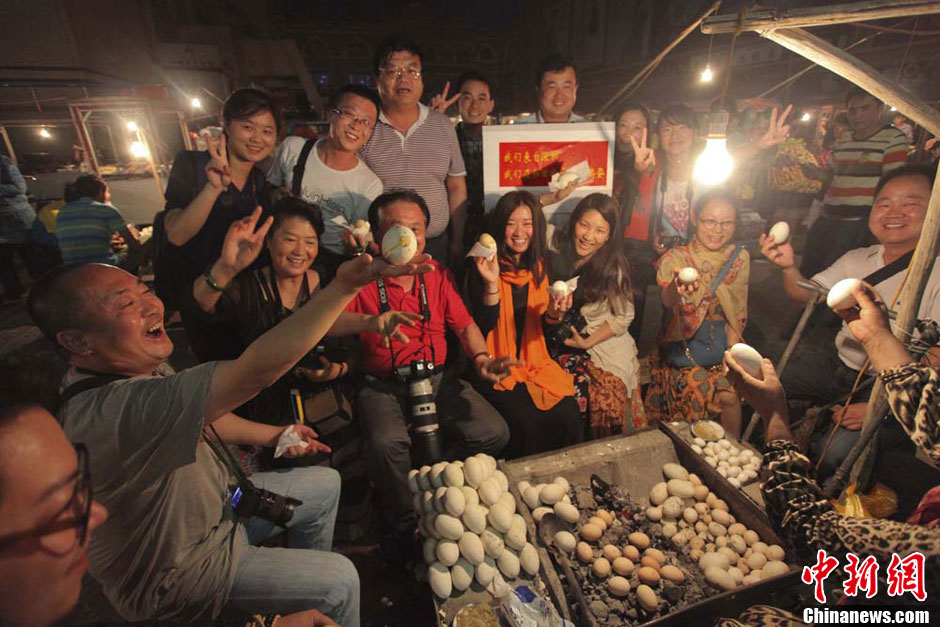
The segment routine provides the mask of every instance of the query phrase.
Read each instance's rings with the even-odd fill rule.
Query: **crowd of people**
[[[412,42],[391,38],[375,53],[375,91],[353,84],[336,90],[326,110],[329,131],[315,141],[291,136],[277,144],[283,122],[275,102],[261,90],[241,89],[228,96],[221,113],[223,133],[204,150],[177,154],[151,240],[153,287],[137,277],[143,238],[110,203],[108,185],[87,175],[70,185],[53,224],[62,264],[28,264],[37,276],[26,301],[30,316],[70,366],[54,408],[5,387],[0,421],[0,623],[48,624],[74,607],[85,564],[118,614],[126,620],[186,621],[224,618],[256,625],[300,625],[359,625],[359,578],[353,564],[331,549],[341,484],[337,470],[310,462],[332,446],[304,418],[304,399],[327,389],[349,397],[366,467],[380,508],[381,542],[388,562],[401,567],[414,555],[416,518],[407,473],[430,458],[455,458],[481,452],[509,459],[553,450],[594,438],[631,433],[665,420],[718,420],[732,438],[742,435],[742,398],[766,423],[768,515],[798,550],[828,542],[833,550],[887,549],[845,540],[844,530],[868,524],[838,516],[813,487],[808,460],[791,441],[787,397],[823,404],[850,399],[831,414],[837,433],[820,432],[809,452],[826,476],[842,462],[858,436],[867,402],[864,374],[883,378],[895,419],[884,423],[882,447],[910,438],[937,458],[937,347],[919,364],[890,333],[885,310],[894,308],[923,225],[936,171],[905,163],[903,133],[883,121],[883,105],[865,91],[849,91],[846,135],[836,140],[823,214],[812,228],[800,270],[791,242],[760,236],[761,255],[781,269],[785,295],[803,304],[845,278],[861,278],[857,314],[844,323],[830,349],[799,356],[780,379],[765,359],[762,380],[747,373],[727,351],[746,332],[751,256],[736,238],[738,199],[726,187],[708,188],[692,179],[699,130],[695,111],[680,102],[661,107],[654,123],[648,108],[632,102],[617,112],[613,194],[586,194],[550,236],[543,209],[569,198],[577,184],[542,194],[513,190],[484,211],[482,129],[495,105],[485,76],[470,71],[425,106],[421,50]],[[2,252],[5,299],[21,299],[24,289],[11,265],[35,226],[16,165],[3,159]],[[548,56],[535,76],[538,111],[527,122],[548,124],[577,122],[577,68],[565,57]],[[923,552],[940,573],[938,531],[877,522],[869,533]],[[655,282],[664,310],[646,387],[637,350],[647,295]],[[778,144],[789,135],[788,109],[772,112],[765,133],[731,148],[740,163]],[[284,549],[262,545],[278,531],[277,516],[245,504],[265,490],[285,498],[292,512]],[[164,325],[176,311],[199,365],[173,373],[164,363],[174,349]],[[399,266],[383,260],[379,242],[394,227],[410,228],[418,243],[413,257]],[[265,447],[265,468],[244,477],[225,446]],[[940,321],[940,270],[933,266],[917,317]],[[485,233],[495,242],[495,255],[467,257],[467,250]],[[455,128],[443,112],[456,102],[461,120]],[[686,268],[695,268],[695,280],[679,279]],[[576,281],[573,292],[552,289]]]

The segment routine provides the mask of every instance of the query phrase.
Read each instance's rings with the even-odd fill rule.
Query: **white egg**
[[[704,448],[704,447],[708,446],[708,443],[703,439],[699,437],[694,437],[693,442],[694,444]]]
[[[565,552],[569,553],[574,550],[576,543],[574,535],[567,531],[558,531],[554,537],[554,543],[556,547]]]
[[[569,291],[568,284],[564,281],[558,280],[553,283],[550,288],[551,294],[556,298],[563,298],[567,296]]]
[[[563,485],[555,483],[545,485],[540,492],[539,495],[541,502],[547,505],[553,505],[561,500],[565,492]]]
[[[456,541],[460,538],[464,531],[463,525],[460,520],[449,515],[445,514],[438,514],[434,521],[434,528],[443,538]]]
[[[469,587],[473,580],[475,572],[475,567],[462,557],[451,568],[451,576],[454,589],[461,591],[465,590]]]
[[[523,500],[530,509],[534,509],[538,508],[541,502],[539,496],[539,489],[535,486],[529,486],[522,494]]]
[[[521,565],[518,556],[511,550],[506,549],[497,559],[497,565],[505,577],[512,579],[516,578],[519,574]]]
[[[460,487],[460,489],[463,493],[465,498],[465,503],[466,507],[473,505],[479,505],[479,496],[476,490],[469,486],[465,485]]]
[[[742,368],[752,376],[763,381],[763,375],[761,366],[762,358],[759,352],[747,344],[741,343],[735,343],[730,350],[731,356],[740,364]]]
[[[433,592],[439,597],[445,599],[449,597],[452,591],[452,583],[451,572],[449,568],[439,562],[435,562],[429,567],[428,576],[429,582]]]
[[[481,245],[487,248],[494,250],[498,247],[495,239],[488,233],[484,233],[479,236],[478,241]]]
[[[524,546],[526,542],[526,526],[524,520],[520,515],[515,515],[509,529],[505,534],[504,541],[506,545],[516,550],[521,550]]]
[[[838,281],[829,291],[827,297],[827,305],[836,312],[845,309],[855,306],[858,303],[853,294],[854,290],[861,284],[860,280],[852,278],[849,278]]]
[[[496,504],[504,507],[508,509],[511,513],[515,513],[516,509],[516,503],[514,498],[512,494],[508,492],[503,492],[498,500]]]
[[[490,510],[487,518],[490,524],[493,528],[501,533],[505,533],[509,530],[513,516],[511,511],[500,505],[494,505]]]
[[[500,489],[504,492],[508,491],[509,487],[508,479],[502,471],[498,470],[494,470],[491,475],[489,479],[495,480],[500,487]]]
[[[688,470],[679,464],[673,463],[666,463],[663,467],[663,474],[667,479],[688,480],[689,476]]]
[[[572,505],[561,501],[554,504],[554,512],[556,516],[569,523],[574,523],[578,521],[580,517],[578,510]]]
[[[493,504],[497,503],[502,493],[499,485],[494,479],[486,479],[479,486],[478,491],[481,502],[488,506],[492,506]]]
[[[566,493],[569,491],[570,487],[568,480],[564,477],[560,476],[556,476],[552,482],[561,485]]]
[[[432,465],[429,477],[431,485],[434,488],[444,487],[443,477],[443,473],[447,466],[447,462],[440,462]]]
[[[505,545],[503,539],[495,532],[488,527],[480,536],[486,554],[495,559],[505,550]]]
[[[451,487],[459,487],[463,486],[465,481],[462,469],[455,463],[450,463],[444,468],[443,475],[444,485]]]
[[[530,575],[534,576],[538,572],[540,561],[537,551],[533,545],[529,543],[526,543],[520,552],[519,559],[523,570]]]
[[[466,504],[466,500],[462,490],[458,487],[447,487],[441,500],[444,510],[452,516],[459,517],[464,511]]]
[[[429,474],[431,470],[431,467],[427,465],[420,467],[419,471],[417,481],[420,490],[424,491],[431,489]]]
[[[383,237],[381,245],[382,255],[389,264],[394,265],[402,265],[410,261],[414,256],[417,251],[417,239],[413,231],[407,227],[401,225],[397,225],[390,228]]]
[[[474,533],[480,534],[486,529],[486,519],[487,515],[483,508],[478,505],[468,505],[462,515],[461,519],[466,528]]]
[[[693,267],[686,267],[679,271],[678,278],[679,282],[685,285],[690,285],[697,281],[699,277],[698,271]]]
[[[519,493],[521,495],[524,493],[527,488],[531,487],[531,484],[527,481],[519,481],[516,486]]]
[[[483,561],[475,567],[475,579],[483,586],[487,586],[493,579],[497,567],[494,559],[488,556],[486,556]]]
[[[570,185],[570,184],[578,182],[579,178],[578,173],[571,170],[567,170],[559,174],[558,178],[556,182],[557,186],[561,189],[563,189]]]
[[[409,489],[412,494],[417,494],[420,489],[418,485],[418,481],[419,469],[411,469],[408,474],[408,483]]]
[[[460,550],[458,544],[452,541],[442,541],[437,544],[435,552],[438,561],[449,567],[456,563],[460,555]]]
[[[457,544],[461,555],[465,558],[472,564],[477,565],[483,561],[485,554],[484,548],[482,542],[477,534],[471,531],[468,531],[463,533]]]
[[[545,514],[552,513],[554,509],[544,506],[536,507],[532,512],[532,516],[536,523],[541,522],[542,518]]]
[[[773,237],[775,244],[783,244],[789,239],[790,233],[790,228],[788,222],[781,221],[774,224],[771,228],[768,233],[769,236]]]
[[[487,472],[486,469],[481,461],[475,457],[469,457],[465,462],[463,470],[466,482],[470,486],[475,488],[479,487],[482,482],[486,477]]]

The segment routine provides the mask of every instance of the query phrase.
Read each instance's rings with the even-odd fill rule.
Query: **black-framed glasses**
[[[38,526],[32,529],[0,537],[0,550],[25,540],[33,540],[44,548],[57,553],[64,553],[74,547],[74,540],[69,536],[57,540],[50,536],[72,529],[78,530],[76,534],[80,544],[84,544],[88,538],[88,531],[93,495],[88,451],[83,443],[73,444],[78,460],[74,491],[66,506],[57,515],[55,520]],[[60,519],[60,515],[68,510],[75,515]]]
[[[367,118],[358,117],[354,114],[348,111],[342,110],[338,108],[331,108],[330,110],[345,122],[349,123],[353,126],[360,126],[367,130],[371,129],[373,125],[373,122]]]
[[[422,69],[411,66],[404,68],[397,68],[385,67],[381,70],[384,75],[399,78],[404,74],[407,74],[410,78],[416,79],[420,77],[422,73]]]

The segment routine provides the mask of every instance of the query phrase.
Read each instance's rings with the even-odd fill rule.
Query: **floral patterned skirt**
[[[646,426],[647,424],[639,383],[629,396],[627,388],[622,379],[594,365],[587,353],[564,353],[558,357],[558,361],[565,371],[574,376],[575,391],[574,395],[580,409],[582,420],[588,427],[588,438],[594,439],[621,433],[631,433]]]
[[[732,385],[722,372],[722,365],[709,368],[698,366],[686,368],[671,368],[660,361],[658,351],[650,356],[650,383],[647,389],[646,400],[646,411],[650,421],[684,420],[691,422],[706,419],[719,419],[722,409],[718,398],[720,393],[727,391],[734,392]]]

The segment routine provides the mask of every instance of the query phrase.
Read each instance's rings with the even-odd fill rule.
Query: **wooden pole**
[[[779,11],[771,9],[750,9],[743,26],[743,30],[761,31],[772,28],[794,28],[820,26],[930,14],[940,12],[940,0],[869,0],[867,1]],[[737,13],[717,15],[702,22],[702,32],[709,35],[720,34],[729,34],[737,31],[739,18]]]
[[[611,112],[614,106],[624,97],[628,94],[635,84],[642,80],[655,69],[665,56],[690,34],[699,27],[708,16],[717,11],[721,3],[721,0],[716,0],[699,18],[680,33],[678,37],[667,46],[623,87],[600,108],[598,114],[603,115]]]
[[[936,135],[940,135],[940,112],[936,111],[894,80],[826,41],[802,29],[771,29],[759,33],[764,37],[812,61],[857,85],[888,104],[896,107],[899,112]]]

